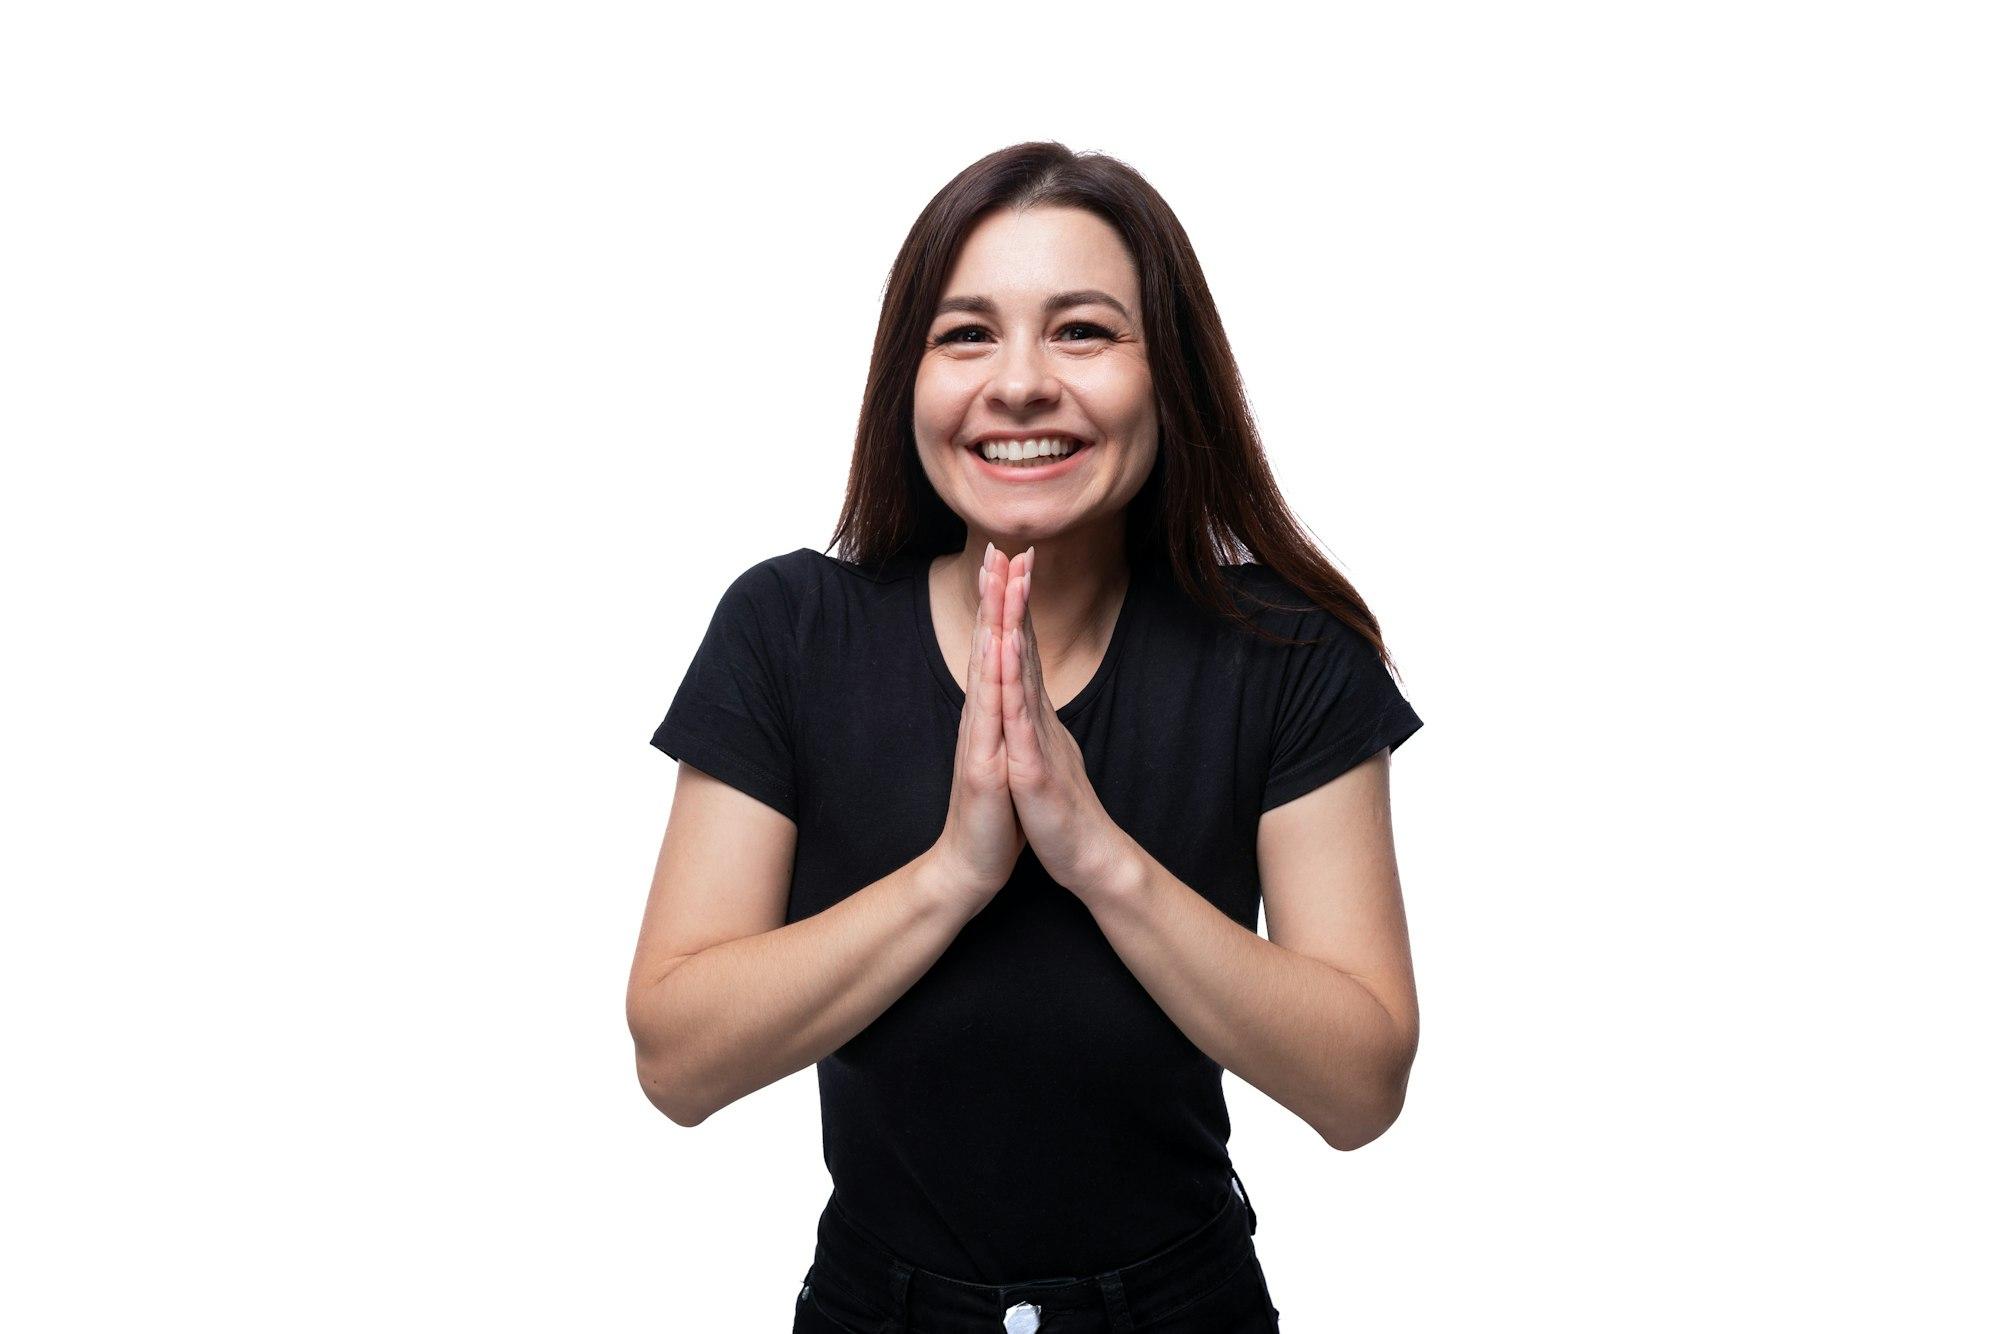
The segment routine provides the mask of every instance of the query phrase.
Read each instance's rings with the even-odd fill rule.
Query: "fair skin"
[[[1024,845],[1085,905],[1124,964],[1178,1027],[1206,1054],[1301,1117],[1332,1147],[1351,1150],[1379,1136],[1399,1115],[1418,1038],[1417,1002],[1390,820],[1388,751],[1261,818],[1256,845],[1269,939],[1244,929],[1156,861],[1108,817],[1057,709],[1085,686],[1102,660],[1130,578],[1123,559],[1124,509],[1153,466],[1159,438],[1134,265],[1115,229],[1081,209],[1042,207],[993,213],[970,232],[950,277],[920,365],[912,410],[919,457],[938,494],[967,522],[967,548],[930,569],[934,628],[966,690],[951,804],[939,841],[914,861],[809,919],[783,923],[797,829],[787,818],[683,763],[626,999],[643,1088],[665,1114],[685,1125],[836,1050],[910,987],[1003,884]],[[1092,442],[1070,466],[1045,480],[998,478],[965,447],[984,432],[1048,429]],[[1081,292],[1101,295],[1051,308],[1051,298]]]

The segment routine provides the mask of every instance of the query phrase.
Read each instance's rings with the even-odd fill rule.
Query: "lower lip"
[[[1094,448],[1094,444],[1088,444],[1059,459],[1046,464],[1027,466],[1016,464],[996,464],[987,460],[977,447],[968,447],[966,451],[979,471],[995,480],[1009,482],[1026,482],[1055,479],[1074,469],[1081,458]]]

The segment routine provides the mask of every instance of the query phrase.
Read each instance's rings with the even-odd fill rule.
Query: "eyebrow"
[[[1116,310],[1128,321],[1132,318],[1126,307],[1106,292],[1095,289],[1078,289],[1053,295],[1043,303],[1044,315],[1075,306],[1091,304],[1104,304]],[[998,306],[986,296],[959,296],[947,298],[941,301],[933,318],[955,311],[970,313],[998,319]]]

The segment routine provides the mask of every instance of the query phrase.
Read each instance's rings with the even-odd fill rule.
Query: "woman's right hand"
[[[951,791],[944,829],[931,851],[951,892],[971,899],[975,911],[985,906],[1011,876],[1027,840],[1011,799],[1004,746],[999,659],[999,634],[1009,563],[988,543],[981,566],[979,610],[974,624],[966,698],[959,725]]]

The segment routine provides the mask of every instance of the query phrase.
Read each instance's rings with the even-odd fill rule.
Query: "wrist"
[[[911,865],[911,879],[919,898],[931,909],[967,917],[985,902],[970,887],[971,879],[938,844],[934,844],[918,855]]]
[[[1107,840],[1100,854],[1081,880],[1075,892],[1088,903],[1097,902],[1115,903],[1128,901],[1142,895],[1151,859],[1144,849],[1122,829],[1114,837]]]

